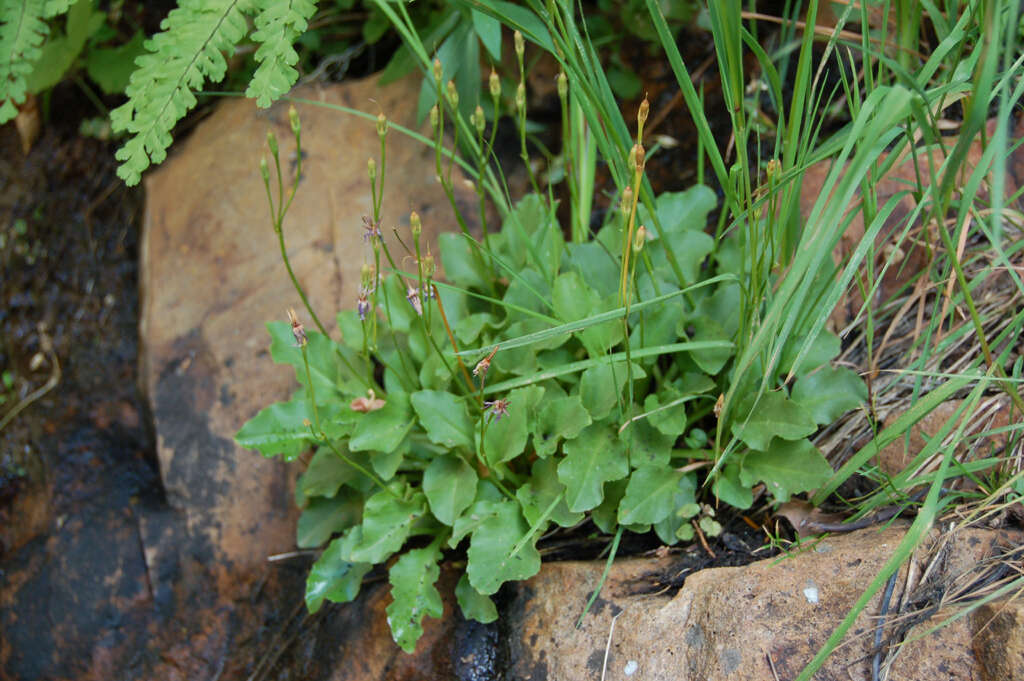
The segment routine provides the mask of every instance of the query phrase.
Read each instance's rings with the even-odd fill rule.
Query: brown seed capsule
[[[288,313],[289,320],[292,328],[292,332],[298,346],[303,348],[308,342],[302,323],[299,321],[294,309],[289,308]]]
[[[642,129],[648,117],[649,111],[649,102],[646,95],[639,107],[637,116],[638,126]]]

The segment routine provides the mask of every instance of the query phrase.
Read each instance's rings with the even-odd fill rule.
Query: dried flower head
[[[495,355],[499,348],[500,347],[495,347],[490,353],[477,364],[472,372],[474,376],[478,376],[485,377],[490,367],[491,361]]]
[[[381,228],[381,220],[374,221],[368,216],[363,215],[362,219],[365,232],[363,236],[364,241],[369,241],[373,239],[379,239],[382,237]]]
[[[497,421],[507,414],[510,404],[510,399],[497,399],[499,400],[484,402],[484,407],[489,411],[488,418]]]
[[[418,315],[422,317],[423,309],[420,292],[415,288],[407,285],[407,299],[410,304]]]
[[[289,308],[288,313],[289,320],[292,328],[292,332],[298,347],[304,347],[308,342],[302,323],[299,320],[293,308]]]

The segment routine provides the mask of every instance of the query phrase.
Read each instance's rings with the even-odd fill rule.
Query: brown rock
[[[870,529],[822,540],[806,551],[790,557],[765,560],[742,567],[709,569],[690,575],[676,596],[632,595],[643,591],[643,580],[636,578],[653,569],[649,561],[629,561],[615,565],[595,609],[578,630],[574,622],[602,570],[599,564],[569,563],[545,565],[538,576],[520,585],[508,621],[516,636],[510,643],[512,665],[508,678],[537,680],[614,679],[731,679],[792,679],[810,661],[901,542],[905,529],[894,527],[882,530]],[[933,603],[928,598],[971,570],[1001,545],[1020,541],[1019,533],[1011,538],[992,531],[966,530],[925,541],[917,556],[940,557],[925,584],[911,594],[918,614]],[[933,654],[900,652],[893,663],[891,679],[976,679],[978,675],[969,626],[945,627],[907,650],[939,651]],[[874,635],[881,598],[877,593],[856,621],[843,646],[829,658],[814,679],[870,679]],[[903,596],[908,569],[901,567],[891,608],[894,613]],[[908,639],[931,626],[926,622],[909,631]],[[917,580],[926,566],[918,565]]]
[[[981,606],[973,614],[971,620],[974,631],[974,652],[979,662],[982,681],[1007,681],[1024,679],[1024,604],[1019,600],[1001,599]]]
[[[1007,432],[987,434],[1005,428],[1011,423],[1011,403],[1006,395],[1001,394],[983,401],[968,415],[968,420],[961,437],[957,438],[957,459],[962,462],[972,459],[1000,456],[1000,452],[1007,446]],[[962,404],[961,400],[950,400],[938,406],[910,428],[909,442],[902,437],[883,448],[878,455],[878,465],[888,476],[895,476],[902,472],[956,413]],[[941,450],[931,461],[921,462],[922,469],[936,466],[942,454]],[[885,419],[885,426],[889,426],[902,414],[892,413]],[[956,432],[959,424],[954,424],[951,434]]]
[[[162,477],[169,501],[186,516],[191,555],[221,574],[221,584],[230,594],[241,585],[228,574],[254,568],[272,553],[286,551],[294,545],[293,479],[298,469],[236,447],[231,439],[240,426],[260,409],[291,394],[296,384],[290,369],[274,365],[268,355],[267,320],[283,319],[289,306],[299,310],[307,329],[314,329],[282,265],[259,170],[260,158],[267,156],[266,133],[273,129],[279,141],[285,173],[290,171],[294,150],[286,102],[261,111],[249,100],[227,100],[201,124],[170,160],[147,177],[147,202],[142,254],[142,378],[153,407]],[[375,122],[303,102],[296,105],[302,119],[303,180],[283,227],[291,262],[315,310],[333,334],[335,312],[355,303],[360,268],[366,255],[361,217],[372,210],[366,159],[380,156]],[[433,151],[393,130],[389,133],[384,198],[383,232],[408,224],[409,211],[419,211],[428,240],[456,223],[434,174]],[[388,114],[396,123],[413,127],[418,81],[413,78],[381,88],[371,79],[334,86],[311,86],[293,92],[294,97]],[[475,206],[475,194],[455,177],[458,201]]]

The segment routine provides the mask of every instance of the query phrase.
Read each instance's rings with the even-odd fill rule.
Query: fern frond
[[[138,183],[144,170],[152,163],[160,163],[166,156],[166,151],[170,144],[172,127],[197,103],[193,92],[201,88],[206,79],[216,83],[224,77],[227,67],[225,54],[230,55],[247,30],[245,12],[251,9],[251,0],[181,0],[179,7],[171,11],[161,24],[161,31],[145,43],[148,53],[138,58],[126,92],[129,101],[111,112],[112,130],[130,132],[132,136],[116,153],[116,158],[123,162],[118,169],[118,175],[130,186]]]
[[[0,0],[0,125],[17,116],[17,105],[24,101],[26,94],[26,78],[32,71],[41,53],[41,46],[49,34],[49,28],[44,19],[50,18],[67,11],[71,0]]]
[[[257,106],[266,107],[288,91],[297,79],[298,73],[294,66],[299,58],[293,46],[298,37],[305,32],[310,18],[316,10],[316,3],[310,0],[256,0],[255,28],[251,38],[261,44],[254,55],[258,65],[245,96],[257,98]]]

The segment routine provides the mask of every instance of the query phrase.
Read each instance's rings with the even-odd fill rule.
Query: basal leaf
[[[792,396],[793,401],[803,406],[819,425],[831,424],[848,411],[856,408],[868,399],[867,389],[863,381],[856,373],[846,367],[823,367],[817,371],[799,378],[793,387]]]
[[[554,505],[546,519],[564,527],[574,526],[583,519],[583,514],[569,511],[565,498],[566,487],[558,480],[555,460],[551,459],[539,459],[533,462],[530,480],[516,490],[516,497],[520,502],[525,519],[532,526],[543,521],[543,515]]]
[[[446,280],[463,288],[489,291],[489,276],[486,265],[479,251],[462,233],[444,232],[438,237],[442,263]]]
[[[694,333],[690,336],[692,341],[731,341],[732,337],[716,320],[706,316],[701,316],[687,322],[685,326],[692,329]],[[713,376],[719,373],[732,356],[733,350],[729,348],[711,348],[707,349],[691,351],[691,356],[699,368],[706,373]]]
[[[311,614],[317,612],[325,599],[337,603],[351,602],[358,595],[363,577],[374,567],[369,563],[351,563],[343,557],[348,554],[354,533],[349,534],[332,541],[313,565],[306,582],[305,599],[307,608]]]
[[[389,571],[389,580],[392,586],[391,595],[394,601],[386,607],[388,622],[395,642],[407,653],[412,653],[423,631],[421,622],[424,616],[439,618],[443,615],[443,602],[435,585],[440,573],[438,563],[442,554],[435,544],[428,547],[408,551],[399,558]]]
[[[539,409],[534,423],[533,436],[533,447],[538,456],[543,458],[551,455],[556,451],[560,441],[573,439],[579,435],[585,427],[591,424],[592,418],[577,394],[549,400]]]
[[[357,452],[370,450],[383,453],[393,452],[402,443],[415,421],[409,406],[409,396],[399,392],[389,392],[386,397],[385,407],[361,414],[357,422],[349,443],[350,451]]]
[[[566,456],[558,466],[558,478],[566,488],[566,499],[569,510],[576,512],[588,511],[602,502],[604,482],[625,478],[629,471],[626,453],[622,443],[610,427],[603,425],[593,424],[585,429],[576,439],[568,441],[564,447]]]
[[[456,598],[464,618],[486,624],[496,620],[498,616],[497,610],[491,598],[478,592],[470,583],[467,575],[463,573],[455,589]]]
[[[312,420],[312,414],[307,401],[297,397],[291,401],[272,404],[262,410],[242,427],[235,436],[236,443],[243,447],[256,449],[269,458],[280,454],[286,461],[291,461],[304,451],[310,448],[315,439],[303,421]]]
[[[715,481],[712,489],[716,497],[721,501],[739,509],[748,509],[753,503],[752,485],[745,485],[740,482],[740,469],[738,464],[727,464]]]
[[[753,449],[766,451],[773,437],[789,440],[797,440],[807,437],[815,431],[816,424],[805,408],[787,398],[781,391],[771,391],[763,394],[755,404],[753,395],[743,400],[737,409],[735,419],[732,425],[732,433]]]
[[[509,404],[507,414],[496,420],[490,414],[486,417],[490,419],[484,438],[484,451],[487,461],[492,465],[509,461],[522,453],[525,449],[528,437],[528,415],[534,411],[540,403],[545,390],[538,386],[528,386],[511,391],[508,396]]]
[[[741,483],[746,487],[750,487],[762,480],[779,503],[787,501],[792,494],[816,489],[828,481],[833,472],[832,468],[815,446],[805,439],[790,441],[774,439],[767,451],[752,451],[743,460],[740,476]]]
[[[402,486],[395,484],[389,488],[399,494],[399,499],[383,490],[376,493],[367,500],[363,512],[362,535],[359,542],[353,549],[350,556],[351,560],[358,562],[381,563],[403,546],[415,521],[426,512],[425,497],[420,493],[413,494],[408,500],[401,497]]]
[[[677,471],[665,465],[648,465],[637,469],[630,475],[625,494],[618,508],[618,520],[620,524],[657,523],[663,520],[674,510],[677,488],[684,477],[683,473]],[[690,484],[692,494],[692,480]]]
[[[665,435],[656,429],[646,420],[641,419],[632,423],[620,436],[629,444],[629,457],[631,467],[636,468],[651,466],[664,466],[668,464],[672,448],[676,440],[676,435]]]
[[[312,497],[298,520],[296,544],[299,548],[313,548],[321,546],[334,534],[341,532],[359,522],[363,504],[362,494],[347,488],[332,498]]]
[[[410,399],[421,424],[431,441],[449,448],[460,447],[472,448],[474,441],[474,425],[464,400],[448,392],[425,390],[414,393]]]
[[[841,350],[840,339],[834,334],[824,330],[816,336],[807,353],[802,359],[799,366],[794,367],[793,363],[806,342],[808,336],[801,336],[790,340],[784,348],[780,358],[778,367],[779,373],[784,375],[791,372],[798,375],[804,374],[828,362],[838,356]]]
[[[441,522],[449,526],[454,525],[456,519],[473,501],[476,495],[478,478],[474,470],[462,458],[454,456],[437,456],[425,469],[423,477],[423,489],[433,514]]]
[[[686,541],[688,533],[693,530],[685,530],[689,525],[689,519],[696,515],[700,512],[700,508],[696,503],[696,481],[693,473],[687,473],[679,481],[674,491],[674,496],[672,502],[672,511],[660,521],[652,525],[660,540],[667,545],[672,545],[681,539]]]
[[[583,405],[594,420],[600,420],[607,416],[616,405],[629,378],[625,362],[609,362],[599,364],[583,371],[580,383],[580,396]],[[634,362],[632,375],[633,381],[643,378],[647,375],[640,366]]]
[[[346,463],[327,447],[321,447],[313,457],[307,469],[300,477],[297,483],[297,488],[305,498],[317,496],[326,497],[334,497],[341,486],[359,475],[357,471]]]
[[[480,594],[487,595],[495,594],[502,584],[508,581],[528,579],[540,570],[540,556],[535,546],[535,539],[526,543],[514,557],[510,554],[529,529],[520,511],[519,504],[508,500],[491,502],[491,511],[473,532],[467,559],[466,573],[471,584]]]

